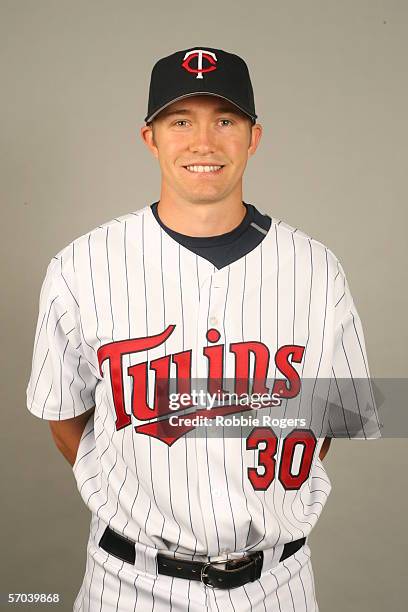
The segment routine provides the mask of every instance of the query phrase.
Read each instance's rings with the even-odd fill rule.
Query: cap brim
[[[160,112],[171,104],[182,99],[193,96],[198,95],[209,95],[221,98],[229,102],[239,109],[243,113],[251,118],[254,123],[256,120],[257,116],[250,113],[232,100],[226,97],[219,94],[212,92],[198,91],[196,92],[190,92],[177,97],[170,100],[163,105],[159,108],[155,110],[152,114],[145,117],[145,122],[148,123],[154,119]]]

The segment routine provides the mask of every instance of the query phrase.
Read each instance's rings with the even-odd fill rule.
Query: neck
[[[184,235],[202,237],[220,235],[231,231],[240,224],[245,216],[247,210],[241,198],[229,198],[212,202],[193,202],[177,198],[161,197],[159,201],[157,209],[159,217],[164,224],[171,229]]]

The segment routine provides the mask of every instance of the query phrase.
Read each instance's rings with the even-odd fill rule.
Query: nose
[[[189,145],[189,149],[192,153],[203,154],[201,155],[213,153],[216,147],[215,144],[215,139],[210,126],[204,124],[200,125],[196,125],[192,133],[191,140]]]

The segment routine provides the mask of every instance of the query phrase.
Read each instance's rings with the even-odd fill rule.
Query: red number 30
[[[299,489],[308,478],[317,441],[314,433],[310,430],[294,429],[283,441],[278,477],[285,489],[290,490]],[[259,475],[257,467],[247,467],[248,477],[254,489],[259,490],[265,490],[269,487],[275,476],[276,465],[277,437],[270,427],[259,427],[253,429],[246,439],[246,449],[259,449],[258,464],[264,467],[264,473]],[[299,468],[296,474],[292,473],[293,456],[298,445],[302,446],[302,455],[299,464]],[[265,449],[258,448],[260,442],[265,442]]]

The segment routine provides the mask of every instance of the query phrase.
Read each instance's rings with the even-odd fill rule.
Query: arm
[[[79,443],[87,421],[96,408],[92,406],[92,408],[78,416],[73,418],[57,421],[49,421],[51,432],[57,447],[64,456],[66,460],[70,463],[71,467],[74,465],[79,444]]]
[[[323,460],[329,449],[332,438],[330,437],[325,437],[325,439],[323,443],[320,451],[319,458],[321,460]]]

